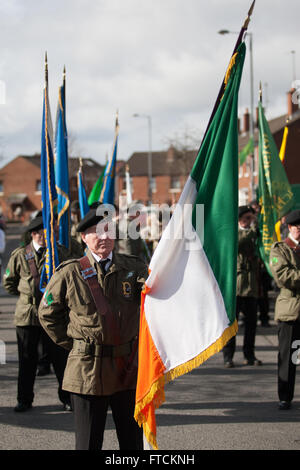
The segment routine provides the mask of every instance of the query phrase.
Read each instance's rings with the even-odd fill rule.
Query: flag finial
[[[262,102],[262,84],[260,80],[259,87],[259,102],[263,103]]]
[[[47,88],[48,84],[48,67],[47,54],[47,50],[45,53],[45,85]]]
[[[252,15],[255,4],[255,0],[252,3],[250,8],[248,12],[247,18],[245,20],[243,27],[245,29],[249,28],[248,27],[249,21],[250,23],[251,15]]]

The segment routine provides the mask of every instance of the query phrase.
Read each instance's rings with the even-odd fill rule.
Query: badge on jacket
[[[54,299],[53,298],[52,294],[50,292],[49,294],[47,290],[46,290],[43,297],[43,302],[44,306],[50,306]]]
[[[122,286],[123,296],[126,298],[130,298],[132,293],[132,289],[131,284],[129,281],[124,281],[122,282]]]

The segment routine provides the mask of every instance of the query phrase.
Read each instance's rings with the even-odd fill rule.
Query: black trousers
[[[278,327],[278,395],[280,401],[292,401],[294,396],[295,381],[296,373],[296,357],[299,344],[297,344],[297,339],[300,343],[300,322],[296,321],[290,321],[286,322],[279,322]],[[293,344],[294,340],[296,344]]]
[[[57,345],[48,337],[42,327],[38,326],[16,326],[19,362],[18,383],[17,401],[22,403],[31,404],[34,399],[34,385],[38,361],[38,346],[41,335],[45,335],[44,340],[48,342],[49,351],[54,370],[59,384],[58,391],[59,400],[63,403],[70,403],[70,394],[62,389],[62,385],[63,377],[68,355],[68,351]]]
[[[39,340],[38,347],[38,367],[45,368],[50,368],[51,364],[51,357],[50,350],[51,352],[51,347],[49,347],[49,340],[51,343],[51,340],[44,330],[43,331]]]
[[[71,400],[74,414],[75,424],[76,450],[102,450],[103,438],[108,408],[110,406],[116,429],[120,450],[143,450],[143,430],[139,427],[134,418],[135,398],[135,390],[129,390],[116,393],[110,396],[96,396],[75,394],[71,393]]]
[[[236,301],[236,317],[238,321],[240,311],[244,314],[244,328],[243,351],[245,359],[249,360],[253,360],[255,357],[255,341],[257,318],[257,299],[253,297],[245,297],[237,296]],[[224,362],[232,361],[235,352],[236,346],[236,336],[230,339],[223,349]]]

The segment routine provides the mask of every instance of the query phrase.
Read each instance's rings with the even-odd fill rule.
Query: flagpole
[[[64,112],[65,114],[66,104],[66,99],[65,101],[66,93],[66,69],[64,65],[63,74],[63,90],[64,94],[63,92],[64,106]]]
[[[262,103],[262,85],[260,81],[259,88],[259,102]]]
[[[45,52],[45,88],[48,88],[48,67],[47,56],[47,52]]]
[[[254,89],[253,70],[253,63],[252,40],[252,33],[247,33],[249,36],[249,41],[250,63],[250,118],[250,136],[254,143],[254,94],[253,87]],[[253,150],[250,156],[251,160],[251,184],[252,200],[256,199],[255,190],[255,147],[253,144]]]
[[[236,52],[243,39],[245,32],[246,32],[252,15],[256,0],[253,0],[253,1],[249,10],[247,16],[239,33],[239,35],[235,46],[232,54],[231,59]],[[203,142],[214,116],[217,110],[224,93],[225,87],[226,87],[225,80],[226,74],[225,74],[217,99],[214,106],[213,111],[210,118],[205,132],[202,141]]]

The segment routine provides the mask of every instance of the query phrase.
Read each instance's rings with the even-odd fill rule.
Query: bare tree
[[[173,147],[176,155],[176,165],[178,165],[178,173],[187,175],[190,172],[194,157],[198,150],[203,136],[203,131],[202,133],[199,129],[186,127],[182,130],[175,132],[173,137],[166,137],[164,141],[168,147],[168,148]]]

